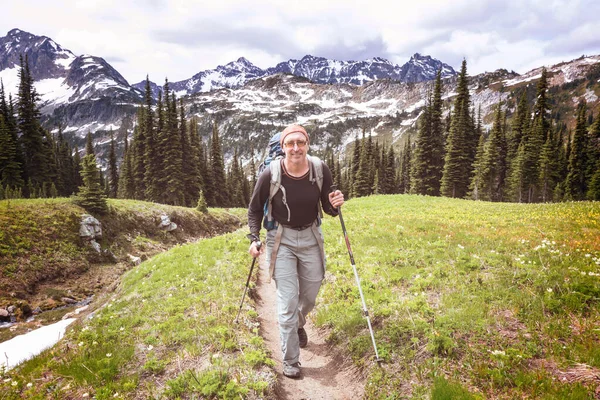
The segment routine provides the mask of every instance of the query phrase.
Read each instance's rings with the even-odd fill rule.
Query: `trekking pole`
[[[246,295],[253,270],[256,260],[259,256],[255,257],[254,256],[251,266],[246,283],[242,299],[239,308],[238,312],[234,321],[237,325],[238,321],[238,318],[242,308],[244,300]],[[262,245],[260,241],[258,241],[256,246],[257,250],[260,250],[261,246]]]
[[[375,360],[379,365],[384,361],[379,356],[374,335],[370,320],[369,314],[364,297],[361,286],[351,247],[347,232],[343,218],[342,213],[341,207],[337,207],[338,214],[343,232],[347,249],[349,254],[350,260],[353,270],[355,279],[358,287],[363,309],[363,314],[366,318],[376,358]],[[335,191],[336,187],[334,184],[331,188],[331,191]]]

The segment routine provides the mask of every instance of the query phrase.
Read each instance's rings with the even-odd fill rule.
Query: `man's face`
[[[307,153],[308,149],[308,143],[305,136],[299,132],[295,132],[286,136],[285,140],[283,144],[283,149],[287,158],[291,161],[299,160],[305,157]]]

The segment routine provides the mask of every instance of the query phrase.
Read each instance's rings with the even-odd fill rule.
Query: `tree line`
[[[118,173],[116,162],[109,162],[110,179],[109,191],[113,197],[142,200],[187,207],[195,206],[201,201],[212,207],[244,207],[248,204],[251,190],[250,185],[239,162],[236,149],[230,168],[225,168],[217,121],[213,122],[211,137],[208,144],[204,143],[200,134],[196,118],[185,120],[185,109],[182,99],[178,103],[166,80],[155,106],[153,105],[149,80],[147,77],[145,89],[145,104],[138,109],[137,120],[131,143],[125,137],[125,151]]]
[[[106,173],[99,169],[91,133],[87,137],[84,156],[80,157],[79,149],[68,144],[60,127],[56,136],[42,127],[38,105],[39,97],[34,87],[27,58],[21,57],[18,95],[15,102],[10,94],[7,100],[3,85],[0,85],[0,199],[62,197],[74,195],[77,202],[94,212],[106,212],[106,197],[142,200],[182,206],[246,207],[249,201],[251,188],[235,150],[232,165],[225,169],[217,122],[213,124],[211,137],[208,144],[203,143],[196,118],[186,121],[183,101],[178,103],[166,80],[155,106],[152,101],[149,79],[146,80],[145,102],[139,107],[131,143],[125,135],[123,157],[119,160],[117,156],[117,144],[111,131]]]
[[[495,108],[492,129],[484,131],[480,109],[477,115],[471,103],[465,59],[463,61],[451,112],[444,118],[442,97],[443,89],[440,72],[436,76],[433,90],[428,94],[426,105],[418,122],[418,131],[415,139],[408,138],[397,160],[392,146],[373,144],[371,137],[355,140],[350,163],[340,168],[340,161],[331,156],[328,160],[336,181],[351,198],[375,194],[407,193],[491,201],[518,202],[545,202],[571,200],[600,200],[600,118],[593,119],[584,99],[578,105],[574,132],[568,131],[565,123],[553,117],[548,96],[548,73],[544,68],[537,84],[534,104],[529,104],[525,90],[522,95],[511,120],[507,120],[508,108],[500,102]]]
[[[408,193],[492,201],[537,202],[572,200],[600,200],[600,118],[592,118],[583,99],[578,106],[575,131],[571,132],[557,118],[553,118],[548,96],[547,71],[543,70],[536,89],[535,101],[530,105],[525,90],[510,120],[507,106],[500,103],[495,109],[492,129],[484,132],[480,109],[477,116],[471,103],[465,61],[463,61],[451,112],[443,117],[442,83],[439,71],[418,122],[418,131],[413,141],[409,136],[397,158],[393,145],[375,141],[370,136],[355,139],[349,161],[343,165],[332,154],[326,157],[335,181],[348,197],[359,197],[374,194]],[[69,196],[77,193],[80,204],[99,212],[106,211],[105,197],[143,200],[181,206],[246,207],[256,178],[254,159],[249,164],[251,180],[247,179],[236,148],[229,169],[225,166],[218,124],[214,120],[210,134],[201,135],[196,117],[186,120],[183,101],[177,101],[166,80],[155,105],[152,99],[149,79],[146,80],[144,102],[139,108],[131,142],[125,135],[123,157],[118,160],[115,139],[112,133],[105,175],[98,167],[91,134],[87,138],[85,156],[81,159],[77,147],[72,148],[64,138],[60,126],[55,136],[41,126],[38,99],[26,58],[21,60],[18,97],[15,101],[0,88],[0,198]],[[208,144],[203,142],[202,136],[209,136]]]

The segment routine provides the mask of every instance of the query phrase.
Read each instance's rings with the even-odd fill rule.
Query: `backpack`
[[[288,211],[288,222],[291,217],[289,208],[287,204],[286,193],[285,189],[281,184],[281,161],[271,162],[269,164],[271,175],[269,198],[265,204],[264,209],[263,227],[268,231],[277,228],[277,222],[272,216],[272,199],[279,190],[281,190],[283,195],[282,200]],[[318,157],[308,156],[307,155],[309,163],[309,179],[313,184],[316,183],[321,194],[323,182],[323,163]],[[318,216],[317,214],[318,225],[320,225],[323,216],[321,203],[319,199],[318,204]]]
[[[281,147],[280,143],[280,139],[281,133],[276,133],[270,140],[268,145],[269,147],[269,151],[268,155],[265,159],[260,165],[258,169],[258,173],[257,175],[258,177],[269,164],[274,160],[284,158],[285,154]]]

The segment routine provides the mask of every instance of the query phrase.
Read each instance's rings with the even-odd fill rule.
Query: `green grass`
[[[357,364],[369,371],[367,398],[387,398],[387,393],[408,394],[413,398],[428,398],[456,385],[436,382],[433,377],[446,376],[449,382],[464,381],[463,387],[487,398],[559,398],[570,390],[583,394],[579,398],[595,398],[593,380],[570,384],[562,381],[560,375],[578,362],[600,373],[599,329],[600,277],[600,203],[520,204],[500,204],[415,196],[374,196],[350,201],[344,207],[345,221],[380,353],[387,361],[382,371],[373,366],[373,349],[365,320],[362,316],[359,296],[339,223],[328,218],[324,226],[327,244],[328,271],[316,315],[316,323],[331,328],[330,341],[342,346]]]
[[[262,397],[272,389],[274,382],[273,361],[268,357],[266,347],[258,332],[257,314],[251,309],[248,296],[238,324],[234,324],[248,267],[247,240],[241,231],[188,245],[178,246],[145,262],[125,275],[114,297],[88,321],[79,321],[58,346],[5,375],[6,382],[0,382],[0,392],[5,393],[3,399],[80,397],[85,393],[98,398],[130,398],[135,392],[147,398],[178,398],[183,395],[212,398],[238,398],[252,395]]]
[[[328,327],[329,341],[361,367],[366,375],[365,397],[371,399],[470,399],[493,398],[593,399],[600,367],[599,332],[600,270],[600,203],[500,204],[406,195],[380,196],[350,200],[344,207],[345,220],[380,354],[387,362],[377,368],[366,322],[362,316],[359,296],[338,219],[326,218],[323,225],[328,260],[326,277],[313,318],[317,325]],[[79,323],[56,348],[14,370],[0,379],[0,399],[81,397],[85,392],[100,398],[125,398],[139,392],[148,398],[233,398],[272,396],[275,375],[258,328],[258,320],[249,296],[237,326],[234,322],[250,262],[244,230],[176,248],[152,258],[126,274],[113,299],[87,323]]]
[[[25,199],[0,201],[0,277],[0,306],[12,305],[14,298],[27,299],[39,283],[81,275],[93,264],[112,263],[115,259],[95,253],[79,236],[80,217],[87,212],[66,198],[52,199]],[[102,224],[103,234],[100,244],[104,250],[110,250],[117,260],[128,262],[128,254],[140,255],[145,258],[176,244],[225,233],[241,227],[246,218],[245,211],[240,209],[223,210],[211,208],[206,215],[192,208],[176,207],[140,201],[110,199],[108,203],[109,213],[98,218]],[[166,215],[179,226],[173,233],[159,229],[160,215]]]

